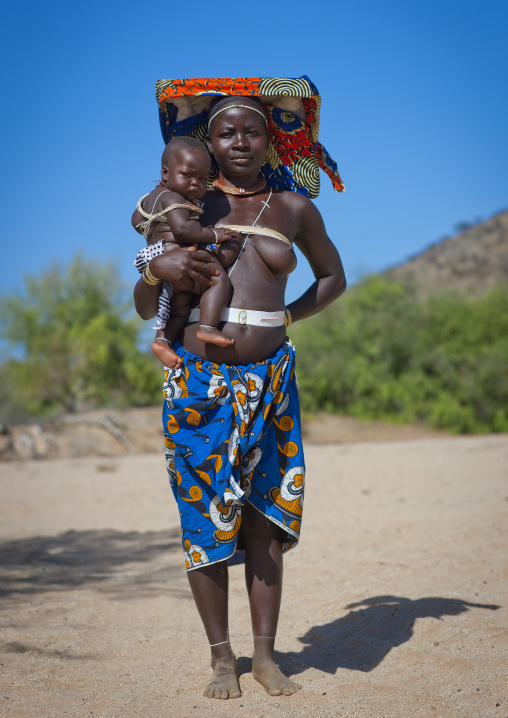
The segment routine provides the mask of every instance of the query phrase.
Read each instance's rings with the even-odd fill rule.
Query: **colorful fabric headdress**
[[[218,96],[245,97],[258,97],[267,111],[270,142],[266,158],[261,170],[269,186],[275,189],[296,191],[311,198],[318,196],[320,187],[319,166],[329,176],[336,191],[343,191],[344,187],[335,163],[318,140],[319,118],[321,99],[316,86],[305,76],[296,79],[280,78],[225,78],[174,80],[159,80],[156,85],[156,95],[159,106],[160,123],[165,144],[175,136],[190,135],[204,141],[206,135],[208,114],[213,99]],[[215,165],[209,181],[218,178],[218,171]]]

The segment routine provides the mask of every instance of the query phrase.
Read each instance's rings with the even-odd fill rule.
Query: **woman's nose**
[[[249,146],[248,138],[246,134],[242,132],[235,133],[234,142],[234,149],[247,149]]]

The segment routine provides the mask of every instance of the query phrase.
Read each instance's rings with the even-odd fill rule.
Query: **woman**
[[[297,192],[271,190],[260,173],[270,142],[266,105],[251,96],[225,97],[212,107],[208,116],[206,142],[220,172],[217,182],[204,198],[204,225],[232,226],[242,233],[239,238],[221,246],[224,253],[230,252],[229,274],[233,289],[228,320],[221,328],[236,343],[224,349],[197,340],[199,321],[196,311],[183,332],[178,350],[184,361],[183,367],[167,374],[164,417],[169,474],[182,519],[182,529],[190,586],[211,647],[212,680],[203,695],[221,699],[240,697],[241,693],[228,631],[228,560],[243,549],[254,640],[252,673],[270,695],[290,695],[301,687],[283,675],[274,662],[274,647],[282,590],[283,553],[298,541],[304,473],[293,349],[284,326],[319,312],[345,291],[345,278],[339,254],[327,236],[319,212],[308,198]],[[149,265],[151,276],[173,282],[177,290],[178,280],[191,278],[206,285],[209,258],[206,252],[188,253],[173,245],[170,252],[154,258]],[[296,268],[296,258],[288,241],[299,247],[313,270],[316,280],[300,298],[285,308],[284,293],[288,274]],[[139,281],[135,291],[136,309],[143,318],[153,317],[157,310],[158,287]]]

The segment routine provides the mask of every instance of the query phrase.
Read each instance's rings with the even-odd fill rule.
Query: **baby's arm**
[[[180,244],[207,243],[219,243],[236,236],[235,232],[226,228],[220,228],[214,229],[207,227],[203,227],[199,221],[189,219],[192,213],[189,209],[177,208],[179,209],[170,210],[166,213],[167,223],[176,243]],[[168,192],[162,197],[163,209],[175,204],[184,204],[188,205],[192,203],[177,193],[173,192]]]

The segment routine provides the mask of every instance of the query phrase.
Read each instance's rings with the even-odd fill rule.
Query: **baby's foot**
[[[170,345],[165,342],[154,341],[151,346],[153,352],[160,361],[166,366],[173,368],[178,368],[182,365],[183,361]]]
[[[212,658],[212,665],[213,673],[212,680],[206,688],[203,694],[206,697],[225,700],[241,697],[241,692],[237,673],[236,660],[234,655],[231,650],[228,656],[219,658]]]
[[[256,652],[254,652],[253,659],[252,675],[265,689],[270,695],[275,696],[283,695],[288,696],[301,689],[301,685],[294,682],[282,674],[279,668],[271,658],[266,656],[260,658],[256,656]]]
[[[220,347],[226,347],[234,344],[235,340],[227,337],[220,332],[217,328],[209,326],[200,325],[197,334],[198,339],[206,343],[211,343]]]

